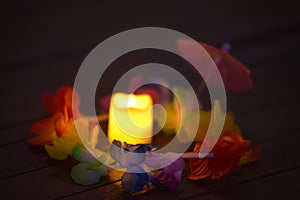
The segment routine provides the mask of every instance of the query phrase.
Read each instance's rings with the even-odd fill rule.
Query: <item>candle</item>
[[[117,140],[131,144],[150,144],[152,140],[153,116],[152,104],[152,100],[150,96],[146,94],[139,95],[119,93],[115,93],[111,99],[109,114],[108,133],[108,137],[110,141]]]

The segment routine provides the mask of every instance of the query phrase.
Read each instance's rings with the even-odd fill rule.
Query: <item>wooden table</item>
[[[2,4],[1,9],[1,88],[0,173],[0,199],[125,199],[129,198],[144,199],[280,199],[295,198],[300,188],[299,180],[300,174],[300,146],[299,99],[300,95],[299,72],[299,14],[297,2],[249,1],[236,1],[222,2],[210,1],[162,2],[156,3],[152,1],[147,3],[123,1],[119,4],[90,2],[83,3],[67,2],[25,2]],[[181,184],[175,190],[152,190],[147,193],[134,197],[123,192],[120,183],[120,173],[112,172],[97,185],[89,186],[81,186],[74,183],[69,176],[74,161],[70,158],[66,161],[57,161],[50,159],[43,148],[33,148],[26,145],[25,139],[29,137],[28,128],[29,124],[46,116],[40,103],[42,93],[46,91],[54,93],[57,88],[63,85],[72,85],[80,64],[92,48],[110,36],[125,30],[144,26],[154,26],[170,28],[180,31],[198,40],[218,46],[227,41],[234,47],[230,53],[247,65],[251,71],[255,87],[253,91],[241,94],[228,93],[228,108],[236,113],[238,122],[246,138],[253,141],[253,145],[261,146],[261,159],[256,163],[250,164],[226,179],[190,181],[183,177]],[[136,59],[133,54],[118,61],[111,77],[115,77],[127,67],[161,58],[148,53],[147,56]],[[104,84],[103,95],[109,91],[111,76],[102,80]],[[167,64],[180,68],[178,62],[166,59]]]

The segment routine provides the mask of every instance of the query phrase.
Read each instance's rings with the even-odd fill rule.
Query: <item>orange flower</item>
[[[48,113],[53,115],[51,117],[35,122],[30,125],[29,132],[36,134],[36,137],[31,138],[26,141],[30,145],[45,145],[52,144],[54,139],[57,137],[61,137],[67,132],[68,128],[75,118],[76,119],[80,117],[79,107],[80,101],[79,96],[76,91],[71,88],[72,87],[64,86],[57,90],[55,96],[50,95],[52,94],[46,93],[43,95],[42,102],[45,109]],[[75,97],[73,103],[72,98],[73,92]],[[74,113],[72,110],[72,103],[74,108]]]
[[[77,119],[80,115],[79,107],[80,105],[80,99],[78,93],[72,88],[68,86],[61,86],[56,92],[55,97],[48,93],[45,93],[42,98],[42,103],[46,111],[50,114],[55,114],[53,113],[59,112],[63,113],[65,117]],[[72,111],[72,103],[74,104],[74,114]],[[72,98],[73,92],[74,94],[74,102],[72,102]]]
[[[211,152],[215,155],[213,157],[199,158],[190,158],[190,173],[188,176],[189,179],[197,180],[209,177],[213,179],[216,179],[230,175],[233,172],[239,169],[248,162],[252,162],[257,161],[260,153],[260,148],[253,148],[248,151],[246,150],[251,146],[251,142],[243,139],[242,135],[238,132],[230,131],[226,131],[223,135],[218,141],[214,147]],[[202,143],[197,143],[194,148],[194,152],[199,152]]]

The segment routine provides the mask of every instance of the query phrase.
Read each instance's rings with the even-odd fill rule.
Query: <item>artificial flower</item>
[[[185,166],[185,163],[183,159],[181,154],[170,152],[163,154],[161,154],[153,152],[150,152],[146,154],[146,159],[144,162],[145,166],[150,170],[155,172],[153,176],[156,181],[158,182],[160,187],[170,188],[172,189],[176,187],[181,181],[182,173]]]
[[[145,161],[146,157],[146,156],[145,152],[150,151],[151,151],[151,147],[148,145],[141,144],[135,145],[127,144],[126,141],[123,145],[120,141],[114,140],[110,148],[110,154],[115,161],[119,163],[122,167],[133,169],[133,167],[140,169],[140,165]],[[130,152],[134,152],[136,154],[131,154]]]
[[[182,172],[185,166],[185,164],[183,158],[179,157],[178,159],[172,162],[172,163],[160,170],[159,171],[159,172],[154,175],[154,177],[162,186],[173,189],[174,188],[181,183]]]
[[[102,177],[107,175],[108,174],[108,170],[104,167],[102,163],[109,162],[110,164],[114,162],[113,161],[111,157],[107,154],[101,151],[94,149],[93,150],[94,156],[81,144],[79,143],[73,148],[72,153],[73,156],[79,163],[73,167],[71,173],[71,177],[74,181],[75,182],[81,185],[90,185],[98,183]]]
[[[94,149],[90,148],[91,151],[88,151],[82,144],[78,143],[77,143],[73,149],[72,151],[72,155],[75,159],[81,163],[94,162],[95,160],[95,158],[102,163],[114,164],[115,162],[110,155],[106,153],[95,148]]]
[[[106,169],[99,167],[103,165],[101,165],[96,168],[91,168],[91,165],[88,163],[79,163],[73,167],[71,173],[71,177],[77,184],[84,185],[90,185],[98,183],[101,179],[102,177],[107,175],[108,173],[108,171]]]
[[[79,117],[80,117],[80,113],[79,109],[80,103],[80,99],[78,93],[72,88],[68,86],[61,86],[56,92],[54,96],[53,96],[49,93],[44,93],[42,99],[42,103],[45,109],[49,114],[53,114],[57,112],[61,112],[62,113],[69,118],[73,118],[75,119]]]
[[[212,149],[213,157],[197,158],[189,158],[190,166],[190,172],[188,176],[189,179],[197,180],[209,177],[213,179],[218,179],[229,175],[233,172],[241,168],[241,166],[249,162],[253,162],[259,159],[259,148],[251,149],[247,151],[251,144],[251,142],[243,139],[241,133],[233,131],[227,131],[220,137],[218,141]],[[201,143],[197,143],[194,148],[194,152],[199,153],[201,147]]]
[[[244,154],[244,155],[240,160],[239,165],[242,166],[248,163],[257,161],[259,157],[260,153],[260,147],[254,147],[256,148],[252,148]]]
[[[225,119],[221,134],[227,131],[235,131],[240,132],[240,128],[236,123],[234,114],[231,112],[224,113],[221,108],[219,101],[215,100],[213,107],[211,111],[204,111],[200,110],[197,111],[189,106],[183,105],[181,109],[176,99],[174,99],[172,103],[166,105],[166,111],[168,116],[164,125],[163,128],[164,133],[177,133],[179,142],[187,142],[191,141],[198,142],[203,138],[204,138],[207,132],[209,126],[211,122],[212,113],[214,112],[213,121],[218,121],[225,114]],[[192,133],[195,128],[195,122],[199,121],[199,126],[198,126],[196,135],[193,137]],[[180,130],[179,127],[181,124],[182,128]],[[158,123],[163,120],[157,120]],[[179,97],[184,99],[184,96]],[[178,96],[180,96],[178,92]]]
[[[253,88],[253,84],[250,75],[250,70],[227,52],[230,48],[228,44],[223,47],[223,49],[219,49],[207,44],[200,42],[201,46],[206,50],[216,64],[218,69],[220,73],[226,89],[236,92],[243,92]],[[199,56],[197,49],[194,49],[194,43],[192,40],[180,39],[177,42],[178,50],[186,57],[192,60],[197,61]],[[219,83],[217,74],[215,75],[209,72],[208,71],[207,79],[209,82],[209,84],[214,84]],[[204,67],[206,66],[199,62],[198,66]],[[203,87],[204,82],[199,86],[199,88]]]
[[[206,136],[208,129],[210,125],[214,126],[214,122],[216,121],[220,121],[220,118],[224,115],[225,115],[225,119],[221,134],[221,136],[224,132],[229,131],[241,132],[240,131],[240,129],[235,120],[235,116],[233,112],[230,112],[224,113],[221,108],[220,104],[218,100],[216,100],[211,111],[200,111],[198,115],[194,114],[193,112],[190,116],[189,114],[188,120],[185,120],[183,129],[184,129],[184,133],[181,135],[179,135],[179,141],[184,142],[192,140],[195,142],[199,142]],[[191,135],[190,135],[192,132],[191,128],[192,128],[196,120],[199,120],[199,124],[196,135],[193,139]],[[212,115],[213,112],[213,117]]]
[[[125,167],[127,171],[123,174],[121,179],[122,183],[122,186],[125,191],[130,193],[139,192],[145,189],[145,188],[149,188],[149,183],[153,184],[160,188],[159,183],[155,180],[151,174],[145,172],[141,166],[145,160],[146,156],[146,152],[151,150],[151,147],[148,145],[137,145],[123,144],[119,141],[114,140],[112,146],[111,144],[110,153],[113,159],[118,162],[121,166]],[[130,152],[136,153],[131,155]]]
[[[95,125],[92,129],[90,129],[89,122],[83,118],[79,118],[79,119],[73,121],[66,131],[66,133],[61,137],[57,137],[53,139],[53,144],[51,145],[45,145],[45,148],[51,158],[62,160],[65,159],[70,155],[71,155],[73,149],[77,143],[82,143],[82,142],[87,145],[91,148],[95,148],[95,146],[97,142],[97,137],[99,133],[99,127]],[[81,136],[78,135],[78,132],[80,132]]]
[[[154,116],[154,121],[160,126],[158,127],[162,127],[162,131],[166,134],[173,134],[177,132],[178,130],[181,118],[180,111],[180,107],[177,105],[179,105],[176,99],[174,97],[174,100],[164,105],[163,105],[166,112],[166,116],[162,113],[158,113],[162,111],[162,110],[157,110]]]
[[[53,143],[53,139],[57,137],[56,132],[55,125],[54,121],[58,120],[60,114],[56,114],[49,118],[43,119],[39,121],[32,123],[29,128],[29,132],[36,134],[35,137],[34,137],[27,139],[27,142],[28,144],[33,146],[38,145],[44,145],[51,144]]]
[[[124,172],[121,179],[122,183],[122,188],[123,186],[124,191],[131,193],[137,193],[145,191],[150,188],[149,182],[155,186],[160,189],[164,188],[163,187],[153,176],[151,173],[134,173]]]
[[[43,94],[43,103],[45,110],[53,116],[48,117],[50,118],[43,119],[37,122],[32,123],[29,128],[29,132],[36,134],[36,136],[27,140],[28,145],[47,145],[52,144],[54,139],[58,137],[61,137],[68,131],[69,127],[72,123],[72,121],[80,116],[79,107],[80,102],[79,97],[76,91],[69,87],[63,86],[57,90],[56,95],[52,96],[48,93]],[[74,93],[74,102],[71,100]],[[74,112],[73,114],[72,107],[72,103],[74,107]]]
[[[182,87],[174,87],[173,89],[174,95],[173,99],[171,102],[167,103],[164,105],[166,112],[167,115],[165,120],[163,119],[164,115],[158,113],[154,116],[154,120],[161,126],[164,133],[169,134],[173,134],[177,132],[178,132],[180,126],[180,122],[182,119],[184,125],[184,122],[193,112],[198,111],[202,106],[200,102],[200,105],[193,91]],[[196,99],[192,98],[195,97]]]
[[[122,176],[121,180],[122,182],[122,186],[124,190],[125,191],[130,193],[142,191],[148,183],[149,179],[149,177],[147,173],[131,173],[125,172]]]

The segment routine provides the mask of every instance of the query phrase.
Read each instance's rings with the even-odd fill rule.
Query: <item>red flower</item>
[[[45,109],[48,113],[53,115],[51,117],[35,122],[30,125],[29,132],[36,134],[36,137],[31,138],[26,141],[30,145],[43,145],[52,144],[54,138],[61,137],[66,133],[68,128],[74,119],[80,118],[80,113],[79,109],[80,101],[79,96],[76,91],[71,88],[72,87],[64,86],[59,88],[54,96],[48,93],[43,94],[42,102]],[[74,94],[74,101],[72,102],[73,92]],[[74,111],[73,113],[72,106],[74,106]]]
[[[80,115],[79,107],[80,103],[80,99],[78,93],[72,88],[68,86],[61,86],[56,92],[55,96],[53,96],[49,93],[45,93],[42,98],[42,103],[46,111],[50,114],[55,114],[53,113],[59,112],[63,113],[65,117],[77,119]],[[72,107],[72,103],[74,104],[74,112],[73,114]],[[72,97],[73,93],[74,95],[74,102],[72,102]]]
[[[250,146],[251,142],[247,140],[244,140],[241,134],[237,132],[231,131],[226,131],[223,135],[218,141],[212,150],[212,152],[214,155],[213,157],[199,158],[190,158],[190,173],[188,176],[189,179],[197,180],[209,177],[213,179],[216,179],[230,175],[233,172],[241,168],[241,166],[249,162],[253,162],[257,160],[260,152],[260,148],[253,148],[247,152],[247,150]],[[194,152],[199,152],[202,143],[197,143],[194,148]]]

